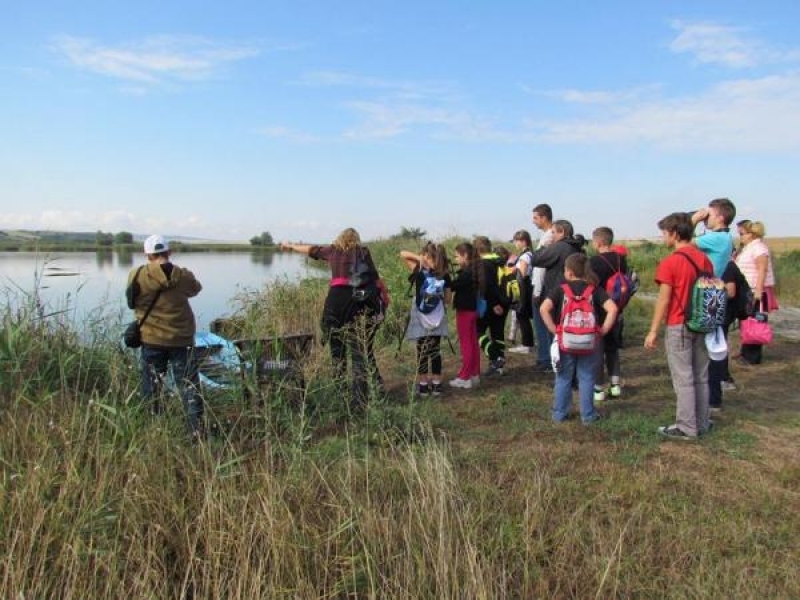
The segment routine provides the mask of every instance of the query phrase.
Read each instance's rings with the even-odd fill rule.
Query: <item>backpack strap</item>
[[[695,262],[688,254],[678,251],[674,252],[680,255],[687,259],[692,265],[694,268],[696,272],[697,276],[699,276],[701,272],[700,268]]]
[[[145,322],[162,292],[162,288],[159,288],[156,293],[153,299],[147,308],[141,319],[139,321],[139,327]],[[134,283],[138,278],[139,274],[144,266],[140,266],[134,278]]]
[[[615,273],[622,273],[621,264],[622,256],[617,253],[618,264],[616,268],[613,265],[602,253],[597,255],[610,267],[614,270]]]
[[[587,282],[587,286],[581,294],[576,294],[569,285],[567,282],[561,284],[561,287],[564,292],[565,297],[573,300],[577,300],[585,297],[590,298],[594,292],[595,285]]]

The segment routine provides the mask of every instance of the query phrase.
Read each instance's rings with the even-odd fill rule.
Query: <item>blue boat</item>
[[[204,387],[211,389],[224,389],[237,384],[240,379],[241,364],[239,355],[233,343],[229,340],[211,332],[202,331],[195,334],[195,350],[197,358],[200,383]]]

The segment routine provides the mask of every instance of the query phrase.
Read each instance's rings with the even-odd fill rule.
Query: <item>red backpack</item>
[[[576,355],[585,355],[592,354],[595,350],[599,336],[599,328],[592,298],[595,289],[594,285],[588,284],[581,295],[576,295],[568,284],[564,282],[561,286],[564,294],[564,299],[561,311],[560,321],[557,327],[557,337],[559,349],[563,352]]]
[[[617,306],[620,313],[627,305],[633,294],[633,283],[629,275],[623,272],[621,268],[622,260],[621,256],[617,255],[617,267],[615,268],[609,260],[601,254],[597,254],[601,259],[608,264],[614,272],[607,280],[605,284],[605,289],[611,299]]]

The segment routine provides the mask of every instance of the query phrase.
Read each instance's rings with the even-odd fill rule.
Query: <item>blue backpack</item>
[[[421,275],[424,278],[420,287],[419,301],[418,306],[419,311],[424,314],[428,314],[432,312],[443,302],[445,285],[445,281],[437,278],[433,274]]]
[[[607,280],[605,284],[605,289],[608,295],[617,306],[620,312],[626,307],[634,292],[635,293],[633,281],[628,273],[622,271],[622,257],[617,254],[617,264],[616,268],[602,253],[597,255],[612,269],[613,273]]]

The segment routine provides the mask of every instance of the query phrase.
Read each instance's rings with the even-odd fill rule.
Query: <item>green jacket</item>
[[[129,272],[126,294],[129,307],[135,310],[136,319],[141,320],[153,300],[157,291],[162,290],[146,320],[141,327],[142,340],[144,344],[166,347],[186,347],[193,346],[196,327],[194,314],[189,303],[189,298],[194,297],[201,291],[202,287],[191,271],[170,263],[162,265],[157,262],[148,262],[140,271],[138,266]],[[165,268],[171,273],[168,278]]]

